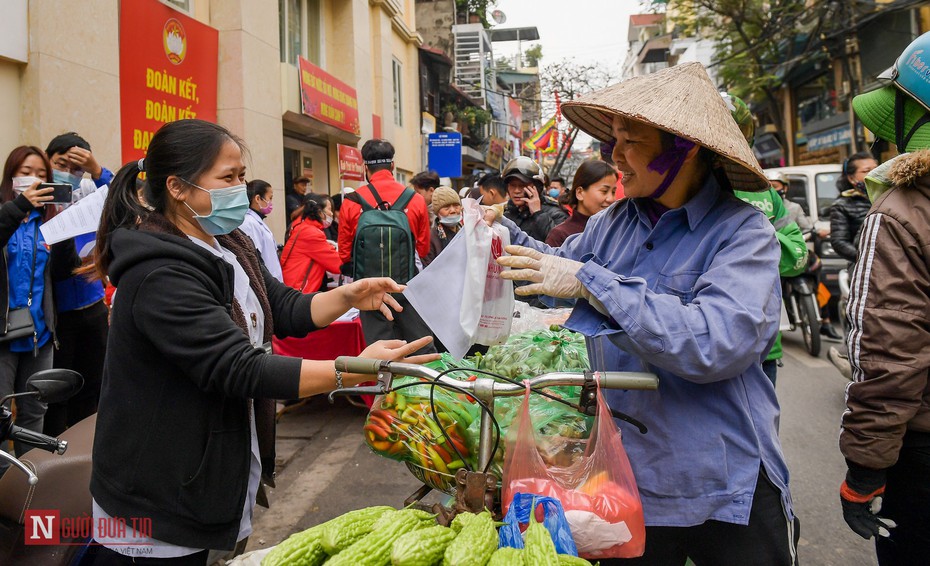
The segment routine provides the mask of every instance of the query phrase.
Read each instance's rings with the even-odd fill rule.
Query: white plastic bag
[[[512,282],[500,277],[501,268],[496,261],[509,241],[509,232],[499,224],[491,228],[484,221],[481,209],[476,200],[465,198],[463,202],[463,228],[440,254],[420,273],[409,282],[404,294],[424,321],[454,357],[462,358],[473,343],[491,345],[504,342],[510,333],[514,301]]]
[[[483,211],[475,200],[466,198],[463,202],[463,217],[468,264],[465,276],[465,293],[460,312],[463,321],[468,320],[470,325],[465,328],[475,328],[470,342],[485,345],[502,344],[510,334],[514,305],[513,283],[509,280],[502,279],[500,275],[503,268],[496,261],[504,252],[504,247],[510,244],[509,230],[498,224],[490,228],[483,218]],[[477,313],[477,322],[472,320]],[[480,310],[474,307],[481,304]]]

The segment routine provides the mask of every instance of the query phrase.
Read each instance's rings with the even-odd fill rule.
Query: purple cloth
[[[674,137],[674,147],[664,152],[654,159],[647,167],[650,170],[662,174],[667,173],[666,177],[660,185],[650,197],[654,199],[660,198],[666,191],[679,172],[683,164],[687,154],[696,144],[689,140],[676,136]]]

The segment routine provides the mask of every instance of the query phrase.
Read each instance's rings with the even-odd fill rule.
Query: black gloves
[[[866,539],[876,536],[890,537],[889,529],[896,526],[894,522],[888,519],[883,519],[877,514],[881,507],[881,500],[885,487],[885,471],[865,468],[847,460],[848,468],[846,479],[841,486],[840,492],[842,508],[845,521],[854,532]]]

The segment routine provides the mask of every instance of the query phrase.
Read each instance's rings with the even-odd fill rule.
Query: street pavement
[[[402,506],[405,499],[420,486],[404,465],[373,455],[363,443],[361,429],[366,412],[341,400],[332,406],[323,398],[317,398],[283,415],[278,427],[278,465],[277,488],[270,491],[271,509],[257,509],[248,550],[266,548],[279,542],[289,535],[352,510],[371,505]],[[794,507],[801,522],[799,553],[801,565],[832,566],[863,566],[875,564],[874,545],[852,533],[842,519],[838,491],[845,474],[845,464],[837,445],[846,381],[825,357],[830,343],[825,341],[821,357],[813,358],[804,351],[799,332],[784,335],[784,367],[779,368],[776,391],[782,406],[780,434],[789,470]],[[444,497],[434,493],[429,496],[429,501],[441,501]]]

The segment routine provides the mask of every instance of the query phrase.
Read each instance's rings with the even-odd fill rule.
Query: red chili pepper
[[[437,453],[443,461],[443,462],[447,463],[453,460],[449,452],[444,449],[440,444],[434,444],[432,447]]]
[[[462,440],[453,434],[449,434],[450,440],[452,444],[458,451],[462,457],[468,457],[469,452]]]
[[[389,431],[377,425],[373,424],[368,424],[363,427],[365,431],[375,434],[378,438],[382,439],[386,439],[390,435]]]
[[[375,424],[389,430],[395,427],[397,421],[392,422],[381,417],[369,414],[368,421],[371,424]]]

